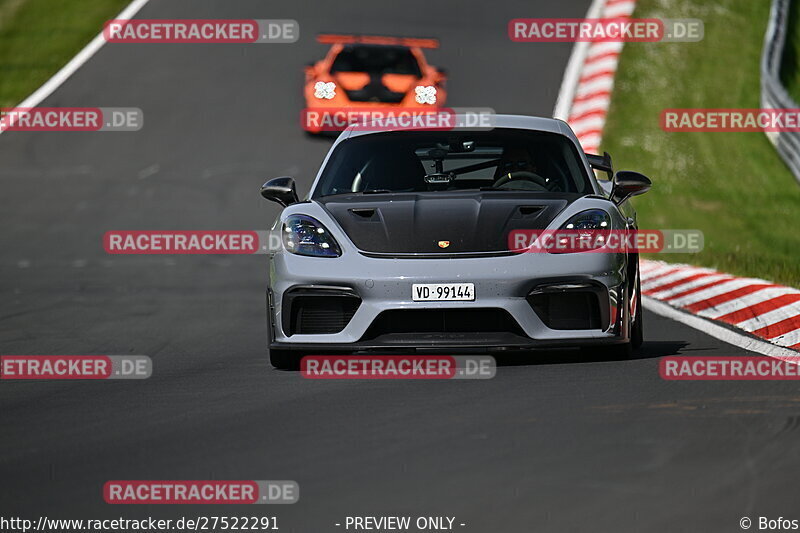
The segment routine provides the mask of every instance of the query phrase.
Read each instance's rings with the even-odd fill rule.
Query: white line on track
[[[50,95],[95,54],[106,43],[102,31],[63,67],[46,82],[16,107],[21,108],[26,108],[35,107]],[[118,20],[126,20],[131,18],[150,0],[134,0],[114,18]],[[5,130],[0,127],[0,135]]]

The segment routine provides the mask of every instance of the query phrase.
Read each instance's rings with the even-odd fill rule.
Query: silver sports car
[[[556,119],[498,115],[489,130],[454,129],[450,131],[410,130],[367,132],[349,128],[334,142],[305,200],[299,201],[292,177],[274,178],[263,185],[261,195],[284,206],[272,230],[281,232],[282,247],[271,252],[267,304],[270,360],[276,368],[294,368],[305,353],[319,355],[365,351],[408,354],[421,350],[447,350],[452,353],[522,350],[571,346],[604,348],[624,357],[641,344],[643,328],[637,253],[633,252],[596,253],[592,251],[524,253],[510,245],[510,234],[565,229],[636,229],[636,216],[627,198],[648,191],[651,182],[643,175],[627,171],[613,172],[610,155],[586,155],[567,123]],[[607,173],[609,180],[596,178],[594,171]]]

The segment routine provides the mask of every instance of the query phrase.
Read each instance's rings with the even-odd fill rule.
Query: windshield
[[[332,65],[330,70],[332,74],[340,72],[365,72],[378,75],[389,74],[412,75],[418,77],[422,76],[416,59],[410,50],[406,47],[373,45],[352,45],[344,48],[337,56]]]
[[[555,133],[510,129],[496,129],[491,131],[431,132],[397,132],[359,136],[341,143],[331,157],[314,192],[313,197],[353,193],[412,192],[465,190],[470,189],[493,190],[519,190],[548,193],[587,193],[593,191],[574,144],[566,137]]]

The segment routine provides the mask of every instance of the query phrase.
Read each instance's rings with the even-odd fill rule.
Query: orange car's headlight
[[[314,98],[321,99],[330,100],[334,98],[336,94],[336,84],[333,82],[327,82],[319,81],[314,84]]]
[[[437,90],[435,86],[415,86],[415,101],[420,104],[428,104],[432,105],[436,104],[437,98]]]

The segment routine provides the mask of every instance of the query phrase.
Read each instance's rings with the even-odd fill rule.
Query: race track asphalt
[[[337,532],[346,515],[455,515],[458,530],[478,532],[565,531],[738,531],[741,516],[790,516],[796,509],[800,391],[792,382],[670,382],[659,379],[658,357],[668,355],[742,355],[746,352],[680,324],[646,312],[646,344],[632,361],[585,361],[572,352],[503,360],[493,381],[312,381],[270,368],[265,347],[264,302],[267,256],[110,256],[103,251],[101,237],[109,229],[267,229],[278,211],[257,194],[265,178],[293,174],[304,194],[331,141],[306,137],[300,130],[302,66],[326,52],[312,37],[322,31],[439,37],[442,47],[429,53],[431,63],[448,69],[451,106],[489,106],[500,112],[550,116],[570,50],[570,44],[519,44],[507,39],[506,22],[514,17],[582,17],[589,1],[452,2],[153,0],[137,16],[141,18],[293,18],[301,24],[301,41],[287,45],[106,45],[42,106],[141,107],[146,125],[137,133],[3,133],[0,141],[0,354],[145,354],[154,360],[154,375],[146,381],[0,382],[0,516],[67,518],[277,515],[283,532]],[[301,500],[292,506],[109,506],[102,501],[102,485],[111,479],[291,479],[300,483]]]

